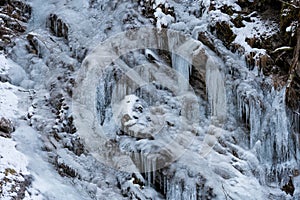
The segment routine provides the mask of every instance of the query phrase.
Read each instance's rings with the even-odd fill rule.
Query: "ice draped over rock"
[[[202,74],[203,82],[207,81],[207,92],[211,103],[212,116],[224,119],[226,108],[226,99],[224,81],[221,71],[221,65],[212,52],[206,50],[202,44],[176,31],[168,30],[166,35],[162,34],[163,30],[149,29],[148,28],[117,35],[99,46],[84,60],[83,65],[79,74],[77,87],[74,93],[75,122],[79,132],[85,143],[86,148],[97,158],[103,162],[120,170],[128,172],[144,172],[145,185],[155,185],[159,179],[165,180],[164,189],[168,199],[173,199],[173,192],[179,183],[171,177],[166,177],[158,171],[161,167],[165,167],[179,158],[193,139],[198,128],[199,118],[206,113],[199,113],[198,97],[192,94],[192,88],[188,85],[192,68]],[[123,55],[127,55],[131,50],[146,49],[146,53],[152,60],[143,65],[133,68],[120,58]],[[147,49],[158,49],[171,52],[172,68],[176,70],[177,74],[169,70],[167,66],[152,51]],[[197,197],[196,180],[191,189],[188,184],[182,195],[193,199]],[[112,140],[117,137],[116,133],[140,139],[138,141],[129,139],[121,136],[117,147]],[[207,139],[199,143],[206,148],[211,148],[216,140]],[[134,100],[134,104],[130,104],[127,110],[125,104]],[[161,47],[163,39],[169,42]],[[132,94],[140,96],[141,100]],[[157,39],[163,35],[166,37]],[[204,144],[208,141],[210,145]]]
[[[240,134],[237,130],[233,131],[235,140],[245,143],[251,152],[257,156],[256,160],[236,146],[223,141],[225,146],[229,145],[237,158],[251,162],[249,167],[243,166],[243,161],[239,161],[235,166],[224,165],[230,173],[215,166],[214,170],[223,177],[236,177],[240,185],[244,180],[244,172],[236,171],[242,166],[252,171],[257,177],[261,175],[260,182],[264,184],[274,181],[279,184],[283,184],[286,176],[291,173],[292,167],[286,168],[286,164],[290,162],[295,166],[294,158],[296,149],[295,144],[291,144],[292,137],[289,133],[284,104],[284,90],[267,89],[263,90],[258,89],[259,80],[251,81],[252,76],[241,67],[235,69],[240,76],[237,80],[231,83],[226,82],[224,62],[200,43],[174,31],[166,30],[158,31],[152,29],[118,35],[106,43],[99,46],[85,60],[80,73],[78,87],[74,97],[77,111],[76,118],[78,130],[84,140],[86,146],[95,157],[122,171],[142,172],[145,186],[154,186],[160,189],[167,199],[182,198],[198,199],[202,190],[195,178],[200,174],[192,175],[192,180],[182,178],[180,173],[169,173],[172,167],[177,167],[178,151],[184,151],[194,134],[202,134],[190,148],[200,147],[199,153],[212,148],[218,139],[228,136],[222,136],[224,129],[216,127],[227,123],[228,107],[250,132],[245,131],[246,136]],[[209,112],[199,113],[199,108],[196,102],[188,96],[189,85],[192,81],[191,72],[197,70],[205,85],[208,102]],[[136,67],[132,66],[129,60],[129,50],[145,49],[144,63]],[[178,72],[177,76],[168,71],[168,64],[157,54],[157,49],[170,52],[171,67]],[[189,120],[198,117],[203,118],[202,123],[204,130]],[[206,164],[211,162],[205,160],[201,160],[201,156],[195,154],[193,158],[198,163]],[[117,104],[124,110],[116,117],[113,104]],[[128,108],[123,104],[132,101],[131,94],[136,95],[135,102]],[[160,163],[170,163],[170,169],[160,170],[165,166]],[[205,172],[201,171],[201,175],[207,178],[211,172]],[[226,88],[228,84],[236,90],[230,91]],[[252,181],[253,188],[258,187],[259,183]],[[188,169],[191,169],[191,165],[180,164]],[[205,105],[205,101],[201,98],[199,103]],[[118,59],[126,54],[128,58]],[[209,194],[209,186],[204,192]],[[209,126],[210,120],[215,126]],[[156,133],[163,133],[167,133],[162,136]],[[216,192],[223,188],[215,188]],[[228,93],[235,96],[227,97]],[[227,103],[227,98],[233,100]],[[192,102],[184,104],[180,102]],[[180,136],[176,130],[180,130]],[[219,146],[221,152],[223,147]]]
[[[276,89],[271,85],[272,83],[266,81],[264,89],[259,89],[257,86],[257,82],[245,80],[236,85],[237,113],[240,119],[240,120],[244,122],[245,126],[249,128],[249,133],[247,141],[249,141],[248,145],[250,149],[254,150],[262,166],[263,170],[261,173],[261,183],[266,184],[274,183],[281,185],[288,181],[287,177],[293,174],[295,169],[297,168],[297,164],[298,144],[293,142],[295,136],[291,133],[289,121],[287,118],[285,102],[285,87],[280,89]]]
[[[87,146],[94,150],[95,146],[104,146],[105,149],[105,144],[93,145],[96,141],[103,141],[98,133],[103,133],[102,129],[94,119],[98,119],[99,113],[100,111],[100,121],[102,124],[105,117],[110,116],[103,111],[108,108],[107,113],[109,109],[108,103],[109,104],[113,94],[112,87],[117,86],[117,96],[113,98],[120,100],[121,97],[131,93],[140,85],[144,85],[144,82],[134,70],[130,71],[130,67],[120,60],[115,60],[122,55],[126,55],[130,50],[147,49],[147,48],[158,49],[157,38],[158,33],[156,29],[146,28],[148,29],[141,29],[134,33],[127,32],[127,33],[120,34],[95,49],[85,60],[80,74],[78,88],[74,98],[76,103],[76,107],[81,114],[77,116],[88,116],[84,119],[77,119],[79,130],[83,127],[82,131],[83,137],[87,141]],[[116,81],[113,76],[107,76],[111,72],[105,71],[110,69],[105,67],[113,62],[117,63],[119,69],[124,73],[129,72],[127,75],[130,79],[136,81],[131,86],[126,83],[122,84],[114,85]],[[98,88],[97,93],[95,90],[91,90],[92,87]],[[93,128],[87,128],[91,131],[83,131],[85,129],[89,126]],[[99,86],[99,77],[103,80]],[[88,122],[82,123],[84,121],[89,118]],[[98,140],[95,140],[94,137],[99,138]],[[200,42],[196,45],[200,46]],[[168,50],[167,46],[164,50]]]

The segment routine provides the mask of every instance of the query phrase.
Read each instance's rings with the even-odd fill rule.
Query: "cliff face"
[[[62,1],[50,0],[45,2],[37,0],[6,0],[0,2],[0,144],[0,177],[0,198],[15,199],[66,199],[203,199],[300,199],[299,158],[300,150],[300,70],[299,63],[300,41],[299,1],[245,0],[214,1],[204,0],[194,1],[142,0],[136,1],[86,0]]]

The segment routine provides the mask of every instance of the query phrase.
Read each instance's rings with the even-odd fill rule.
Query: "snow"
[[[157,23],[156,25],[158,29],[160,29],[164,27],[166,27],[174,21],[174,18],[169,14],[167,14],[167,15],[162,12],[161,8],[157,8],[154,14],[155,18],[156,16]]]
[[[27,78],[24,69],[19,65],[14,62],[10,59],[5,57],[5,55],[4,54],[0,54],[0,70],[1,74],[8,74],[8,76],[11,80],[11,83],[15,85],[20,85],[23,80]]]
[[[13,86],[8,83],[4,83],[0,82],[0,92],[1,90],[0,97],[0,117],[4,117],[9,119],[13,119],[18,111],[18,107],[17,109],[18,103],[18,98],[13,91],[14,86]]]
[[[78,191],[69,183],[57,174],[56,170],[48,162],[46,152],[41,151],[41,142],[40,137],[38,132],[30,127],[24,124],[19,126],[14,133],[14,138],[17,144],[17,149],[22,152],[26,156],[27,160],[27,167],[33,177],[32,187],[41,193],[48,198],[53,199],[62,199],[66,198],[77,199],[88,198],[88,195],[84,195],[84,193],[78,194]]]
[[[27,169],[28,161],[27,157],[22,153],[18,151],[17,152],[16,145],[17,144],[16,142],[11,140],[11,139],[0,137],[0,170],[2,173],[6,170],[5,169],[11,168],[15,170],[16,170],[17,173],[21,173],[25,175],[29,173]]]
[[[27,125],[23,122],[18,120],[20,117],[24,116],[28,105],[27,99],[30,92],[10,84],[9,82],[4,83],[0,82],[0,116],[12,120],[17,127],[15,132],[13,134],[13,139],[11,139],[0,137],[0,179],[4,178],[5,171],[11,169],[15,171],[14,174],[5,177],[11,180],[11,185],[3,185],[4,193],[1,194],[1,199],[9,199],[15,194],[6,192],[13,188],[16,180],[23,182],[24,180],[23,176],[31,175],[34,180],[32,184],[25,192],[25,199],[44,199],[45,197],[55,199],[62,199],[66,197],[74,199],[81,199],[82,192],[79,196],[77,191],[61,177],[57,173],[47,160],[47,155],[42,150],[42,145],[39,133],[35,130]],[[1,55],[1,68],[7,70],[14,68],[21,68],[17,64]]]

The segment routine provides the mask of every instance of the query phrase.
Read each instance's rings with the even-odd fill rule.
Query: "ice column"
[[[226,116],[227,105],[226,102],[226,90],[225,88],[223,75],[220,71],[219,68],[220,64],[218,64],[214,57],[209,57],[206,64],[206,87],[209,101],[211,109],[211,115],[215,117],[219,120],[224,120]]]
[[[182,76],[179,80],[179,85],[183,86],[187,84],[185,83],[189,83],[189,79],[191,71],[192,66],[191,65],[188,61],[181,56],[175,53],[180,51],[178,50],[183,43],[183,42],[180,37],[182,37],[180,34],[176,33],[175,34],[171,31],[169,32],[168,33],[168,39],[169,51],[171,52],[171,56],[172,68],[174,69],[182,75]],[[186,50],[181,50],[187,52],[188,50],[188,49]],[[188,48],[186,47],[185,47],[183,48]]]

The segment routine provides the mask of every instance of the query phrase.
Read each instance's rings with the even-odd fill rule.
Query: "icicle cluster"
[[[245,83],[241,83],[237,88],[237,98],[238,116],[245,122],[246,126],[250,126],[250,148],[252,148],[255,144],[259,138],[260,133],[261,129],[261,116],[262,112],[261,111],[262,107],[260,98],[255,89],[252,88],[252,87]]]
[[[211,109],[211,115],[218,118],[220,120],[224,120],[226,116],[227,108],[226,95],[226,91],[224,83],[224,78],[222,74],[219,69],[220,63],[219,65],[217,61],[215,61],[213,57],[209,57],[206,64],[206,87],[208,95],[208,97]]]
[[[191,72],[192,65],[185,59],[179,55],[178,55],[175,53],[178,48],[180,48],[179,46],[182,42],[180,37],[182,36],[179,34],[172,34],[171,30],[169,33],[168,31],[168,39],[169,51],[171,52],[171,56],[172,68],[174,69],[182,75],[185,80],[187,80],[188,83]]]

